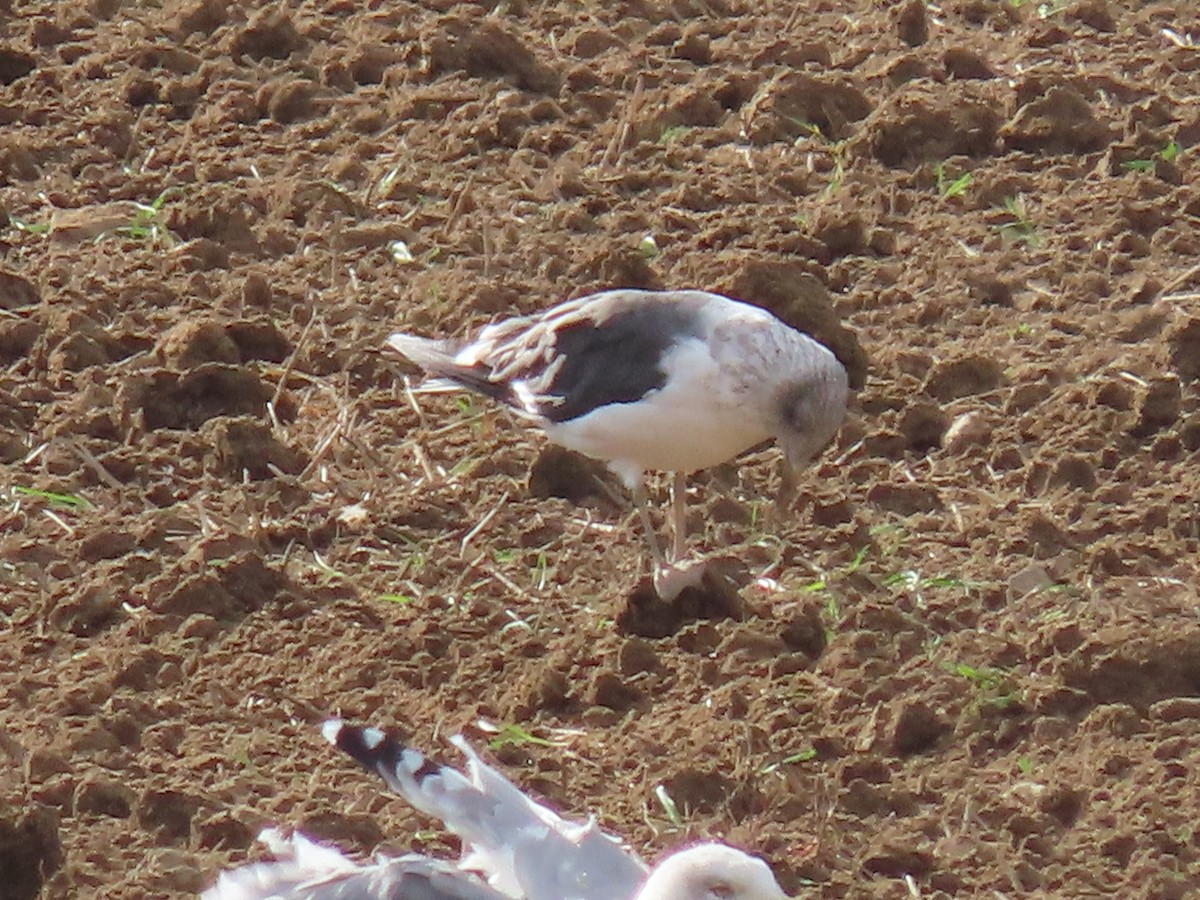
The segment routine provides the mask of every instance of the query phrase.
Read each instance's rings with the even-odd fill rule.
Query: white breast
[[[544,425],[549,439],[583,454],[608,461],[612,469],[631,487],[643,471],[652,470],[688,473],[720,464],[773,435],[758,399],[749,396],[719,368],[706,342],[694,339],[680,343],[662,361],[668,376],[665,386],[637,402],[609,405],[567,422]]]

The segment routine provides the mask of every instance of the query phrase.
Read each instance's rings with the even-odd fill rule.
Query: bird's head
[[[766,863],[739,850],[722,844],[705,843],[696,845],[671,855],[657,865],[636,896],[636,900],[789,900]]]
[[[825,366],[790,381],[781,388],[776,396],[777,424],[776,438],[793,473],[807,465],[831,440],[841,425],[846,413],[849,391],[845,369],[834,360],[833,365]]]

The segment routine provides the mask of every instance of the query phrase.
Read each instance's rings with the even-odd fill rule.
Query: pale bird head
[[[706,843],[693,846],[669,856],[655,868],[637,895],[636,900],[789,900],[766,863],[737,849],[721,844]]]
[[[835,361],[834,365],[823,367],[800,379],[792,381],[776,395],[778,418],[776,438],[793,473],[806,466],[832,439],[845,418],[849,393],[847,376],[844,368]]]

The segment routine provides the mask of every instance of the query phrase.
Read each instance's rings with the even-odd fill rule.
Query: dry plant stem
[[[618,121],[611,141],[606,148],[601,160],[601,166],[606,167],[613,165],[619,157],[626,143],[632,128],[632,124],[641,106],[644,90],[644,79],[639,76],[631,98],[624,108]]]
[[[104,483],[113,488],[119,489],[123,487],[122,483],[111,474],[90,451],[75,440],[67,439],[67,444],[75,453]]]
[[[316,320],[316,315],[313,311],[291,353],[285,362],[274,394],[271,401],[271,407],[277,407],[288,380],[295,365],[300,352],[306,341]]]
[[[460,554],[465,556],[467,548],[473,539],[483,531],[500,510],[507,502],[510,496],[509,492],[505,492],[500,499],[467,533],[462,539],[460,545]]]
[[[1162,290],[1162,295],[1169,295],[1185,285],[1195,276],[1200,273],[1200,264],[1197,264],[1180,274],[1165,286]]]

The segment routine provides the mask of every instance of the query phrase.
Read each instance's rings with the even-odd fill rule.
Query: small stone
[[[918,400],[909,406],[902,415],[899,424],[899,430],[904,436],[910,449],[917,452],[922,452],[938,447],[946,430],[948,417],[939,404],[931,401]]]
[[[1189,381],[1200,379],[1200,318],[1191,318],[1171,331],[1168,340],[1170,351],[1171,363],[1182,380]]]
[[[247,274],[242,287],[242,302],[246,307],[270,308],[272,300],[272,288],[264,272],[252,270]]]
[[[1043,566],[1035,563],[1027,566],[1010,577],[1007,583],[1008,595],[1011,600],[1016,600],[1051,586],[1056,582]]]
[[[25,778],[31,782],[41,782],[54,775],[71,771],[71,766],[67,758],[62,754],[54,750],[42,746],[31,750],[25,760]]]
[[[1135,436],[1144,437],[1171,425],[1179,418],[1182,404],[1182,393],[1179,380],[1170,376],[1151,379],[1145,393],[1141,398],[1138,409],[1138,420],[1132,432]]]
[[[1003,384],[1003,369],[999,361],[993,357],[981,354],[976,354],[938,363],[930,374],[924,389],[926,394],[944,402],[991,391]]]
[[[608,671],[601,671],[593,680],[590,693],[590,701],[596,705],[617,711],[624,711],[637,704],[642,698],[642,693],[637,688],[627,684],[615,673]]]
[[[942,448],[950,453],[957,454],[974,445],[984,445],[990,441],[992,434],[992,428],[983,415],[977,411],[969,411],[956,417],[942,435]]]
[[[60,631],[67,632],[79,637],[88,637],[96,634],[115,622],[120,614],[120,604],[118,599],[105,584],[91,584],[58,600],[48,616],[49,624]]]
[[[821,656],[827,646],[828,638],[821,616],[820,607],[814,603],[810,603],[804,609],[785,624],[780,634],[781,639],[790,649],[801,652],[814,660]]]
[[[556,668],[546,667],[539,677],[532,696],[532,705],[538,708],[550,710],[560,709],[566,705],[570,698],[570,691],[571,683],[566,674]]]
[[[1123,703],[1113,703],[1096,706],[1081,723],[1079,729],[1083,734],[1108,734],[1115,737],[1126,738],[1145,730],[1145,725],[1142,717],[1134,707]]]
[[[933,709],[923,702],[916,701],[905,703],[895,721],[890,739],[890,748],[895,755],[909,755],[930,750],[940,737],[949,730],[949,725]]]
[[[0,820],[0,869],[4,878],[3,893],[6,898],[35,898],[50,895],[56,892],[42,888],[51,875],[63,865],[64,853],[59,834],[59,815],[52,807],[28,804],[24,809],[6,809]]]
[[[1151,705],[1149,711],[1151,719],[1168,722],[1174,722],[1185,720],[1200,719],[1200,697],[1172,697]]]
[[[142,830],[152,833],[159,843],[174,843],[186,841],[190,835],[192,818],[201,804],[197,797],[174,790],[147,789],[143,792],[138,804],[138,823]]]
[[[955,46],[947,49],[943,56],[943,63],[947,72],[951,77],[961,80],[984,80],[994,78],[996,73],[982,56],[974,51],[964,47]]]
[[[1054,487],[1064,487],[1086,491],[1094,491],[1098,485],[1098,480],[1095,469],[1091,462],[1084,457],[1079,455],[1072,454],[1063,457],[1056,462],[1049,478],[1049,484]]]
[[[606,476],[605,466],[597,461],[560,446],[548,444],[539,454],[530,469],[528,484],[530,493],[538,499],[560,498],[577,505],[592,497],[604,497],[603,482]]]
[[[926,4],[921,0],[909,0],[901,8],[897,17],[897,28],[900,39],[910,46],[918,46],[924,44],[929,38],[929,25]]]
[[[904,516],[908,516],[920,513],[929,513],[941,510],[943,506],[936,485],[904,481],[902,482],[880,482],[873,485],[867,492],[867,502],[880,508]]]
[[[118,818],[129,818],[132,813],[133,793],[131,789],[120,782],[101,776],[88,776],[77,786],[75,797],[75,808],[77,813],[87,813]]]
[[[623,643],[618,653],[618,666],[622,674],[628,677],[643,672],[653,671],[659,663],[657,654],[649,641],[638,637],[631,637]]]

